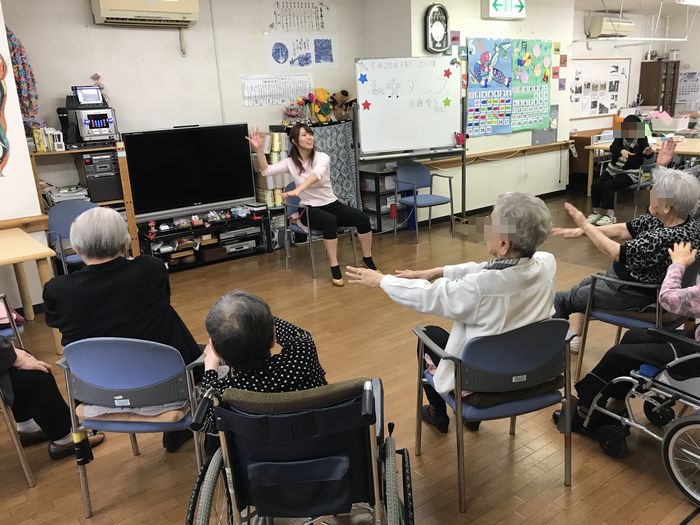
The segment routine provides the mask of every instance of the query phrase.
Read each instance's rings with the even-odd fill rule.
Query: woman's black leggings
[[[359,234],[364,234],[371,231],[371,226],[368,216],[363,212],[342,203],[337,200],[329,204],[318,207],[308,207],[310,217],[303,216],[302,220],[308,227],[310,218],[310,229],[314,230],[321,231],[324,239],[336,239],[338,227],[348,226],[352,226],[356,227]]]

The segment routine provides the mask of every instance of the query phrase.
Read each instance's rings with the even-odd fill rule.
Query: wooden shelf
[[[116,151],[116,146],[115,145],[111,146],[107,146],[91,148],[72,149],[68,149],[64,151],[29,152],[31,157],[56,156],[73,154],[93,152],[104,151]]]
[[[112,200],[106,201],[95,202],[93,203],[99,206],[107,206],[117,204],[124,204],[124,200],[120,199],[116,200]]]

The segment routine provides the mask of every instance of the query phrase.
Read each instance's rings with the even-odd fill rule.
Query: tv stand
[[[199,220],[193,220],[191,216],[178,216],[152,221],[137,223],[139,245],[142,253],[155,256],[164,260],[171,272],[270,251],[269,217],[268,210],[251,212],[248,217],[237,217],[228,210],[217,210],[218,218],[204,214],[198,214]]]

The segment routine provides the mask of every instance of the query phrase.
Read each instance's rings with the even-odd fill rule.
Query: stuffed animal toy
[[[348,118],[349,110],[356,101],[355,99],[349,101],[349,94],[347,90],[342,90],[339,92],[334,93],[331,97],[331,103],[333,107],[333,117],[338,121]]]
[[[328,90],[324,88],[317,88],[314,90],[313,109],[313,115],[316,120],[321,123],[325,123],[330,121],[332,108],[330,101],[330,94]]]

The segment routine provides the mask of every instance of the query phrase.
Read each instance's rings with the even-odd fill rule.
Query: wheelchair
[[[221,447],[201,470],[194,485],[185,524],[274,524],[275,518],[285,518],[284,523],[329,523],[323,519],[360,510],[369,511],[374,525],[414,524],[410,463],[407,449],[396,450],[392,423],[388,423],[388,437],[383,436],[383,391],[380,379],[356,379],[298,392],[265,393],[228,389],[222,393],[210,388],[199,402],[191,428],[200,431],[212,405]],[[397,455],[401,458],[401,484],[398,477]]]
[[[605,405],[609,396],[607,386],[595,396],[582,425],[587,428],[593,415],[598,412],[616,420],[618,423],[601,425],[597,432],[597,439],[604,452],[615,458],[622,458],[627,452],[626,439],[632,428],[642,432],[661,443],[663,464],[669,476],[679,490],[696,506],[700,506],[700,414],[700,343],[683,336],[664,330],[650,329],[650,333],[671,344],[676,358],[661,369],[648,364],[641,365],[638,370],[631,371],[629,376],[621,376],[611,381],[609,385],[628,383],[631,387],[625,397],[625,411],[620,414],[607,409]],[[650,428],[634,414],[631,405],[633,399],[643,400],[643,411],[646,418],[656,429]],[[678,348],[685,350],[680,355]]]

